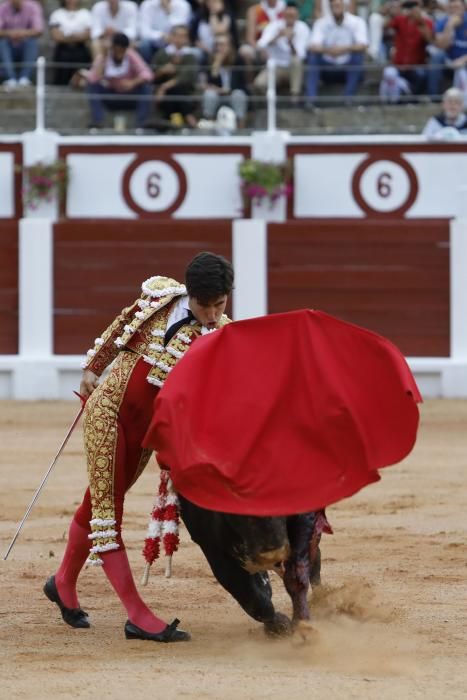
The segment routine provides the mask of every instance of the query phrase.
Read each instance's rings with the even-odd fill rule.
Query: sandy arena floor
[[[174,559],[174,578],[165,580],[160,563],[143,592],[151,606],[168,620],[177,615],[194,636],[191,644],[169,645],[126,641],[123,636],[124,612],[100,570],[85,570],[80,581],[80,601],[92,618],[91,630],[74,630],[63,623],[56,608],[46,600],[41,590],[46,577],[55,571],[63,550],[69,521],[86,482],[79,428],[74,434],[8,560],[0,562],[0,698],[161,699],[260,700],[264,698],[346,700],[350,698],[448,700],[467,697],[467,594],[467,402],[431,401],[422,406],[422,428],[415,452],[402,464],[384,471],[382,481],[327,512],[336,534],[323,537],[323,587],[312,596],[316,633],[307,645],[295,639],[273,641],[265,638],[260,625],[249,619],[214,580],[202,556],[183,529],[181,549]],[[0,402],[0,543],[2,556],[33,494],[78,408],[74,404]],[[149,467],[128,498],[125,531],[131,561],[138,578],[143,570],[141,547],[156,485],[155,465]],[[288,612],[289,601],[277,576],[274,581],[276,607]]]

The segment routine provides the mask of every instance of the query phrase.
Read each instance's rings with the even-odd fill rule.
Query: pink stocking
[[[150,633],[157,633],[162,631],[166,627],[166,623],[162,620],[154,615],[141,598],[136,588],[125,548],[100,554],[104,562],[103,568],[107,577],[125,608],[127,612],[128,618],[133,624]]]
[[[90,530],[82,527],[74,518],[70,526],[67,545],[61,564],[55,576],[55,581],[60,598],[63,604],[69,608],[80,608],[76,590],[76,585],[79,574],[84,565],[89,553],[90,545],[90,541],[88,537]]]

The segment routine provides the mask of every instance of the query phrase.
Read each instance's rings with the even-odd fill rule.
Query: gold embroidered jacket
[[[212,332],[197,322],[183,325],[165,347],[163,343],[168,319],[172,306],[171,302],[180,296],[187,295],[186,287],[173,279],[156,275],[142,283],[142,295],[131,306],[124,308],[108,328],[94,342],[94,347],[88,350],[86,360],[82,363],[83,368],[90,370],[99,376],[107,366],[111,363],[122,348],[128,347],[140,354],[151,367],[147,379],[149,383],[161,387],[172,368],[189,348],[194,337]],[[231,320],[224,314],[217,327],[221,327]],[[135,341],[135,335],[136,333],[139,341]]]

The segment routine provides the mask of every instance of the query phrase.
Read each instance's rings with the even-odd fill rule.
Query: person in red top
[[[392,58],[393,64],[398,67],[402,76],[407,79],[414,94],[424,94],[427,74],[424,67],[426,60],[426,48],[433,36],[433,21],[422,12],[421,0],[406,0],[402,4],[403,12],[387,20],[387,26],[394,31],[394,46]]]

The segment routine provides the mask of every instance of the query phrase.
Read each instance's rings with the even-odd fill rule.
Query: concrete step
[[[360,134],[393,133],[415,134],[420,133],[427,119],[440,108],[428,102],[424,104],[384,105],[380,104],[375,96],[361,94],[358,99],[366,102],[349,105],[342,104],[341,87],[338,94],[326,94],[321,97],[317,107],[309,112],[301,106],[291,104],[290,98],[283,95],[278,98],[277,121],[278,127],[295,133],[312,134]],[[62,133],[86,133],[90,119],[87,96],[85,92],[48,86],[46,90],[46,126],[50,129],[55,129]],[[34,127],[35,119],[35,94],[33,88],[9,93],[0,93],[0,129],[6,133],[19,133]],[[264,99],[260,99],[253,104],[249,117],[249,127],[253,129],[264,129],[267,125],[267,113]],[[108,113],[106,124],[110,129],[113,124],[113,115]],[[133,120],[130,114],[127,120],[128,129],[132,130]]]

